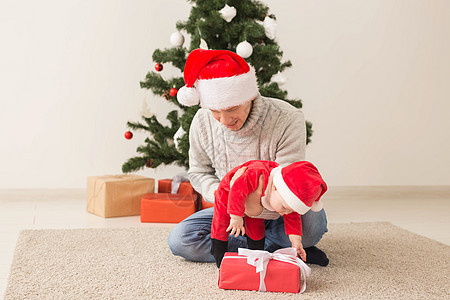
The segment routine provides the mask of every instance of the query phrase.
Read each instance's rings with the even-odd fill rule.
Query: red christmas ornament
[[[171,88],[170,91],[170,96],[175,97],[176,97],[176,96],[178,92],[179,91],[175,88]]]
[[[163,70],[163,65],[159,63],[158,62],[155,66],[155,70],[159,72]]]
[[[127,131],[124,136],[125,136],[126,139],[132,139],[133,135],[132,132],[128,131]]]

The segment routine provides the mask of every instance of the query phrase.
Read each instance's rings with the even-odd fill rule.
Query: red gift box
[[[285,248],[277,251],[283,250],[292,249],[295,256],[286,259],[291,262],[282,261],[275,259],[269,259],[263,271],[258,273],[256,272],[257,268],[247,262],[248,257],[245,255],[238,255],[238,253],[227,252],[223,258],[219,272],[219,280],[218,284],[220,289],[245,290],[250,290],[263,291],[296,293],[303,292],[306,287],[305,282],[306,278],[309,274],[310,270],[308,266],[302,262],[300,264],[294,248]],[[240,249],[239,251],[243,250],[247,251],[256,251],[260,253],[264,252],[271,256],[270,252],[256,250]],[[301,275],[303,273],[303,280],[304,287],[301,286]],[[262,281],[266,287],[262,287]],[[298,262],[294,263],[294,258]]]
[[[171,191],[172,179],[160,179],[162,180],[158,180],[158,193],[171,193]],[[192,194],[199,195],[192,186],[190,182],[181,182],[177,193],[180,194]],[[201,202],[197,203],[197,210],[200,210],[214,206],[213,203],[208,202],[203,199],[203,197],[202,196]]]
[[[162,180],[158,180],[158,193],[171,193],[172,179],[160,179]],[[181,182],[178,190],[177,194],[194,194],[196,193],[192,186],[189,182]]]
[[[209,208],[214,206],[214,204],[209,202],[205,201],[203,197],[202,198],[201,205],[201,209],[204,209]]]
[[[178,223],[180,222],[192,214],[196,212],[197,202],[197,196],[190,194],[153,193],[144,195],[141,199],[141,222],[170,223]]]

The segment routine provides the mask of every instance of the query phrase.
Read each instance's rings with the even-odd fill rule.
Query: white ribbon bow
[[[247,263],[251,265],[256,267],[256,273],[260,273],[260,282],[259,291],[266,291],[266,287],[264,281],[267,269],[268,262],[272,259],[297,265],[300,269],[301,275],[304,279],[301,288],[300,293],[304,292],[306,288],[306,278],[311,274],[311,270],[297,255],[297,249],[290,247],[292,248],[286,248],[280,249],[272,253],[267,251],[259,250],[252,250],[244,248],[238,248],[238,255],[242,255],[247,256]]]

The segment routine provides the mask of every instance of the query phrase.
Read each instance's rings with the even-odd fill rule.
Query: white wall
[[[448,82],[450,67],[450,4],[445,1],[406,0],[388,1],[305,1],[271,0],[266,2],[278,19],[278,41],[285,55],[295,66],[284,73],[289,80],[284,87],[291,97],[303,98],[305,116],[314,126],[313,142],[308,146],[307,158],[317,164],[329,185],[450,185],[450,140],[447,132],[450,128],[450,91]],[[66,0],[16,1],[0,1],[0,138],[0,188],[84,188],[87,175],[119,174],[124,161],[135,154],[135,148],[143,142],[145,135],[137,133],[131,141],[125,140],[126,121],[139,119],[138,111],[144,98],[149,102],[152,110],[163,121],[167,112],[174,108],[148,92],[140,89],[139,83],[154,66],[151,56],[155,48],[170,47],[168,39],[178,21],[188,18],[190,5],[185,1]],[[149,177],[168,178],[184,170],[178,167],[169,166],[138,172]],[[174,76],[177,72],[167,65],[163,76]]]

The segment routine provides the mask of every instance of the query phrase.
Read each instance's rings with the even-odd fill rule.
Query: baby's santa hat
[[[309,162],[305,161],[299,161],[284,167],[278,167],[273,170],[273,183],[280,194],[289,206],[296,212],[302,215],[311,209],[313,211],[320,211],[323,207],[322,203],[320,200],[321,196],[326,192],[327,186],[315,166]]]
[[[250,67],[244,59],[236,53],[226,50],[212,50],[196,49],[190,53],[185,64],[184,73],[185,86],[179,89],[177,96],[179,103],[186,106],[192,106],[200,104],[201,107],[216,110],[220,110],[243,104],[257,96],[258,92],[257,80],[254,69]]]

